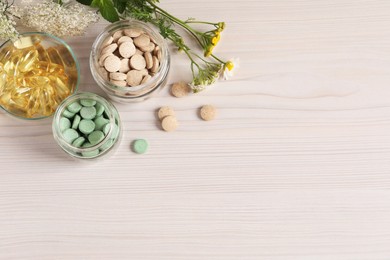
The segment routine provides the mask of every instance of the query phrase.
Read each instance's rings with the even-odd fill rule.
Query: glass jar
[[[93,159],[98,158],[112,152],[120,141],[122,133],[122,126],[118,112],[112,104],[102,97],[93,93],[82,92],[69,97],[61,103],[54,115],[52,126],[53,137],[61,148],[72,157],[82,159]],[[87,131],[85,126],[93,120],[93,129]],[[98,135],[103,133],[104,137],[92,140],[91,136],[95,133],[94,137],[96,137],[96,131]],[[73,133],[78,132],[77,137],[68,135]],[[87,109],[89,112],[94,111],[95,115],[87,114]],[[83,120],[85,124],[82,124]]]
[[[114,23],[106,27],[97,37],[92,47],[90,58],[90,67],[93,78],[97,83],[109,96],[113,100],[123,102],[143,101],[159,91],[166,83],[170,67],[170,57],[167,44],[160,34],[143,22],[132,20],[122,20]],[[134,87],[124,86],[118,86],[109,81],[107,77],[102,74],[101,70],[103,67],[99,65],[99,59],[102,47],[106,40],[116,32],[127,29],[138,29],[143,31],[152,39],[150,40],[160,47],[161,53],[160,65],[157,72],[153,75],[151,79],[145,83]]]
[[[0,46],[0,107],[13,116],[24,119],[42,119],[53,115],[59,105],[63,100],[77,91],[79,80],[80,68],[76,57],[69,45],[62,40],[54,36],[44,33],[35,32],[31,33],[22,33],[17,41],[13,42],[9,40],[4,43]]]

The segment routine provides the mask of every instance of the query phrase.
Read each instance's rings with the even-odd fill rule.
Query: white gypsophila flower
[[[70,36],[79,36],[84,34],[85,30],[90,24],[98,21],[98,17],[97,13],[88,10],[83,6],[75,2],[75,3],[61,5],[50,0],[42,3],[34,4],[26,6],[21,19],[21,23],[26,26],[37,30],[55,35],[59,37]]]
[[[18,38],[19,34],[15,28],[16,24],[10,11],[10,9],[4,1],[0,0],[0,39],[3,40],[9,40],[7,39],[15,40]]]
[[[232,58],[227,62],[221,71],[221,78],[224,78],[222,79],[227,80],[231,78],[235,73],[239,67],[239,59],[237,58]]]

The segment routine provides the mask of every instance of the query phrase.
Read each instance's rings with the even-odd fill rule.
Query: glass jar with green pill
[[[52,127],[54,138],[62,149],[71,156],[80,159],[95,159],[107,154],[114,150],[121,138],[122,132],[122,126],[118,112],[113,105],[101,96],[91,93],[79,93],[65,99],[58,108],[53,119]]]

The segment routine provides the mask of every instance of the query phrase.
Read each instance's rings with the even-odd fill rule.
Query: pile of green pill
[[[81,99],[76,101],[75,101],[66,106],[61,116],[59,124],[63,139],[69,144],[77,148],[88,148],[97,145],[95,150],[81,151],[80,154],[82,157],[91,158],[96,156],[110,148],[115,142],[119,134],[118,120],[115,120],[115,124],[110,123],[105,106],[93,99]],[[104,140],[106,136],[110,131],[111,127],[113,128],[109,139]]]

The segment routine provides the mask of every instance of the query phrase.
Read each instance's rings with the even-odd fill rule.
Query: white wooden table
[[[171,97],[166,87],[157,97],[141,103],[124,105],[115,103],[125,127],[123,139],[115,155],[95,164],[81,164],[71,160],[56,144],[51,133],[51,119],[32,122],[16,120],[0,111],[0,259],[121,259],[154,260],[279,260],[284,259],[311,260],[369,260],[390,259],[390,2],[386,0],[251,0],[242,1],[224,0],[162,0],[162,6],[183,19],[192,16],[200,19],[226,22],[227,26],[216,52],[224,58],[239,57],[241,62],[240,70],[232,80],[219,83],[206,92],[183,99]],[[88,60],[90,48],[97,34],[107,24],[102,21],[89,29],[86,36],[67,40],[76,52],[82,67],[81,90],[101,93],[90,74]],[[158,129],[154,110],[164,105],[170,105],[176,109],[180,127],[175,133],[167,133]],[[188,62],[183,56],[172,51],[173,60],[169,83],[190,79]],[[218,109],[218,118],[211,122],[200,121],[196,110],[203,104],[214,104]],[[147,154],[137,155],[130,150],[130,142],[137,138],[146,138],[151,146]]]

